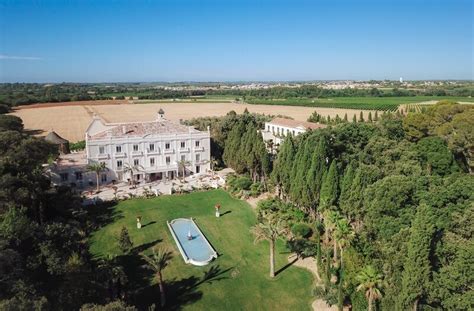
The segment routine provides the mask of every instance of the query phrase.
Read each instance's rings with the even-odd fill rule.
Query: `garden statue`
[[[187,235],[187,239],[190,240],[194,239],[193,238],[193,237],[190,230],[189,230]]]
[[[140,229],[141,229],[142,226],[141,221],[141,216],[137,216],[137,228]]]
[[[216,212],[215,213],[216,217],[220,217],[220,206],[221,208],[220,204],[216,204],[215,207]]]

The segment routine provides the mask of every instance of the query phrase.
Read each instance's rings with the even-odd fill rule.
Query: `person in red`
[[[215,211],[216,211],[215,213],[216,217],[220,217],[220,210],[221,206],[220,204],[216,204],[215,207]]]

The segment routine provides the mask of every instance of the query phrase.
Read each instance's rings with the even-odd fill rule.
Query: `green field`
[[[335,108],[352,109],[371,110],[394,111],[402,104],[408,104],[434,100],[438,101],[443,100],[474,102],[474,98],[463,97],[433,96],[414,96],[412,97],[341,97],[329,98],[311,99],[307,98],[277,99],[260,99],[254,98],[246,100],[247,103],[252,104],[284,105],[297,106],[318,107]]]
[[[282,242],[278,243],[276,255],[276,269],[282,269],[273,280],[269,278],[268,243],[254,244],[250,228],[256,221],[255,213],[247,203],[233,198],[222,189],[205,192],[198,192],[186,195],[165,196],[152,199],[139,199],[124,201],[108,210],[108,214],[114,219],[92,235],[90,247],[91,251],[97,258],[113,254],[120,255],[116,238],[122,226],[127,226],[136,250],[130,255],[119,257],[119,261],[124,264],[131,288],[136,291],[136,304],[142,308],[153,303],[158,304],[159,293],[151,272],[143,269],[143,262],[137,252],[141,251],[150,252],[150,248],[154,245],[166,247],[173,251],[173,258],[170,264],[163,272],[167,285],[168,309],[209,310],[309,310],[312,300],[311,293],[313,278],[310,272],[293,266],[288,266],[287,258],[289,254]],[[193,217],[203,232],[219,254],[218,258],[211,264],[205,267],[197,267],[185,264],[167,228],[166,221],[180,217]],[[213,205],[220,203],[223,216],[215,218]],[[144,228],[136,230],[136,218],[140,214]]]

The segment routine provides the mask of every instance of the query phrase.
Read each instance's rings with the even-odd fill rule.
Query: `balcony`
[[[115,153],[114,154],[114,158],[122,158],[126,157],[126,153],[124,152],[117,152]]]
[[[102,153],[104,154],[99,154],[97,155],[97,159],[101,160],[105,159],[109,159],[109,154]]]
[[[174,154],[175,152],[175,150],[173,149],[165,149],[164,152],[164,154]]]
[[[157,149],[152,149],[154,150],[147,149],[146,153],[149,155],[156,155],[160,154],[159,150]]]
[[[131,154],[133,156],[139,156],[143,155],[143,152],[138,150],[139,151],[132,151]]]
[[[186,148],[180,148],[179,151],[181,153],[189,153],[190,152],[190,148],[188,147],[184,147]]]
[[[200,152],[204,151],[204,147],[200,146],[201,147],[194,147],[194,151],[196,152]]]

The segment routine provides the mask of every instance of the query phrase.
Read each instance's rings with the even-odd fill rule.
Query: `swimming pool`
[[[197,225],[192,218],[187,219],[183,218],[180,218],[167,222],[170,231],[185,262],[198,266],[202,266],[206,265],[215,258],[217,258],[217,254]],[[192,238],[188,238],[189,234]]]

